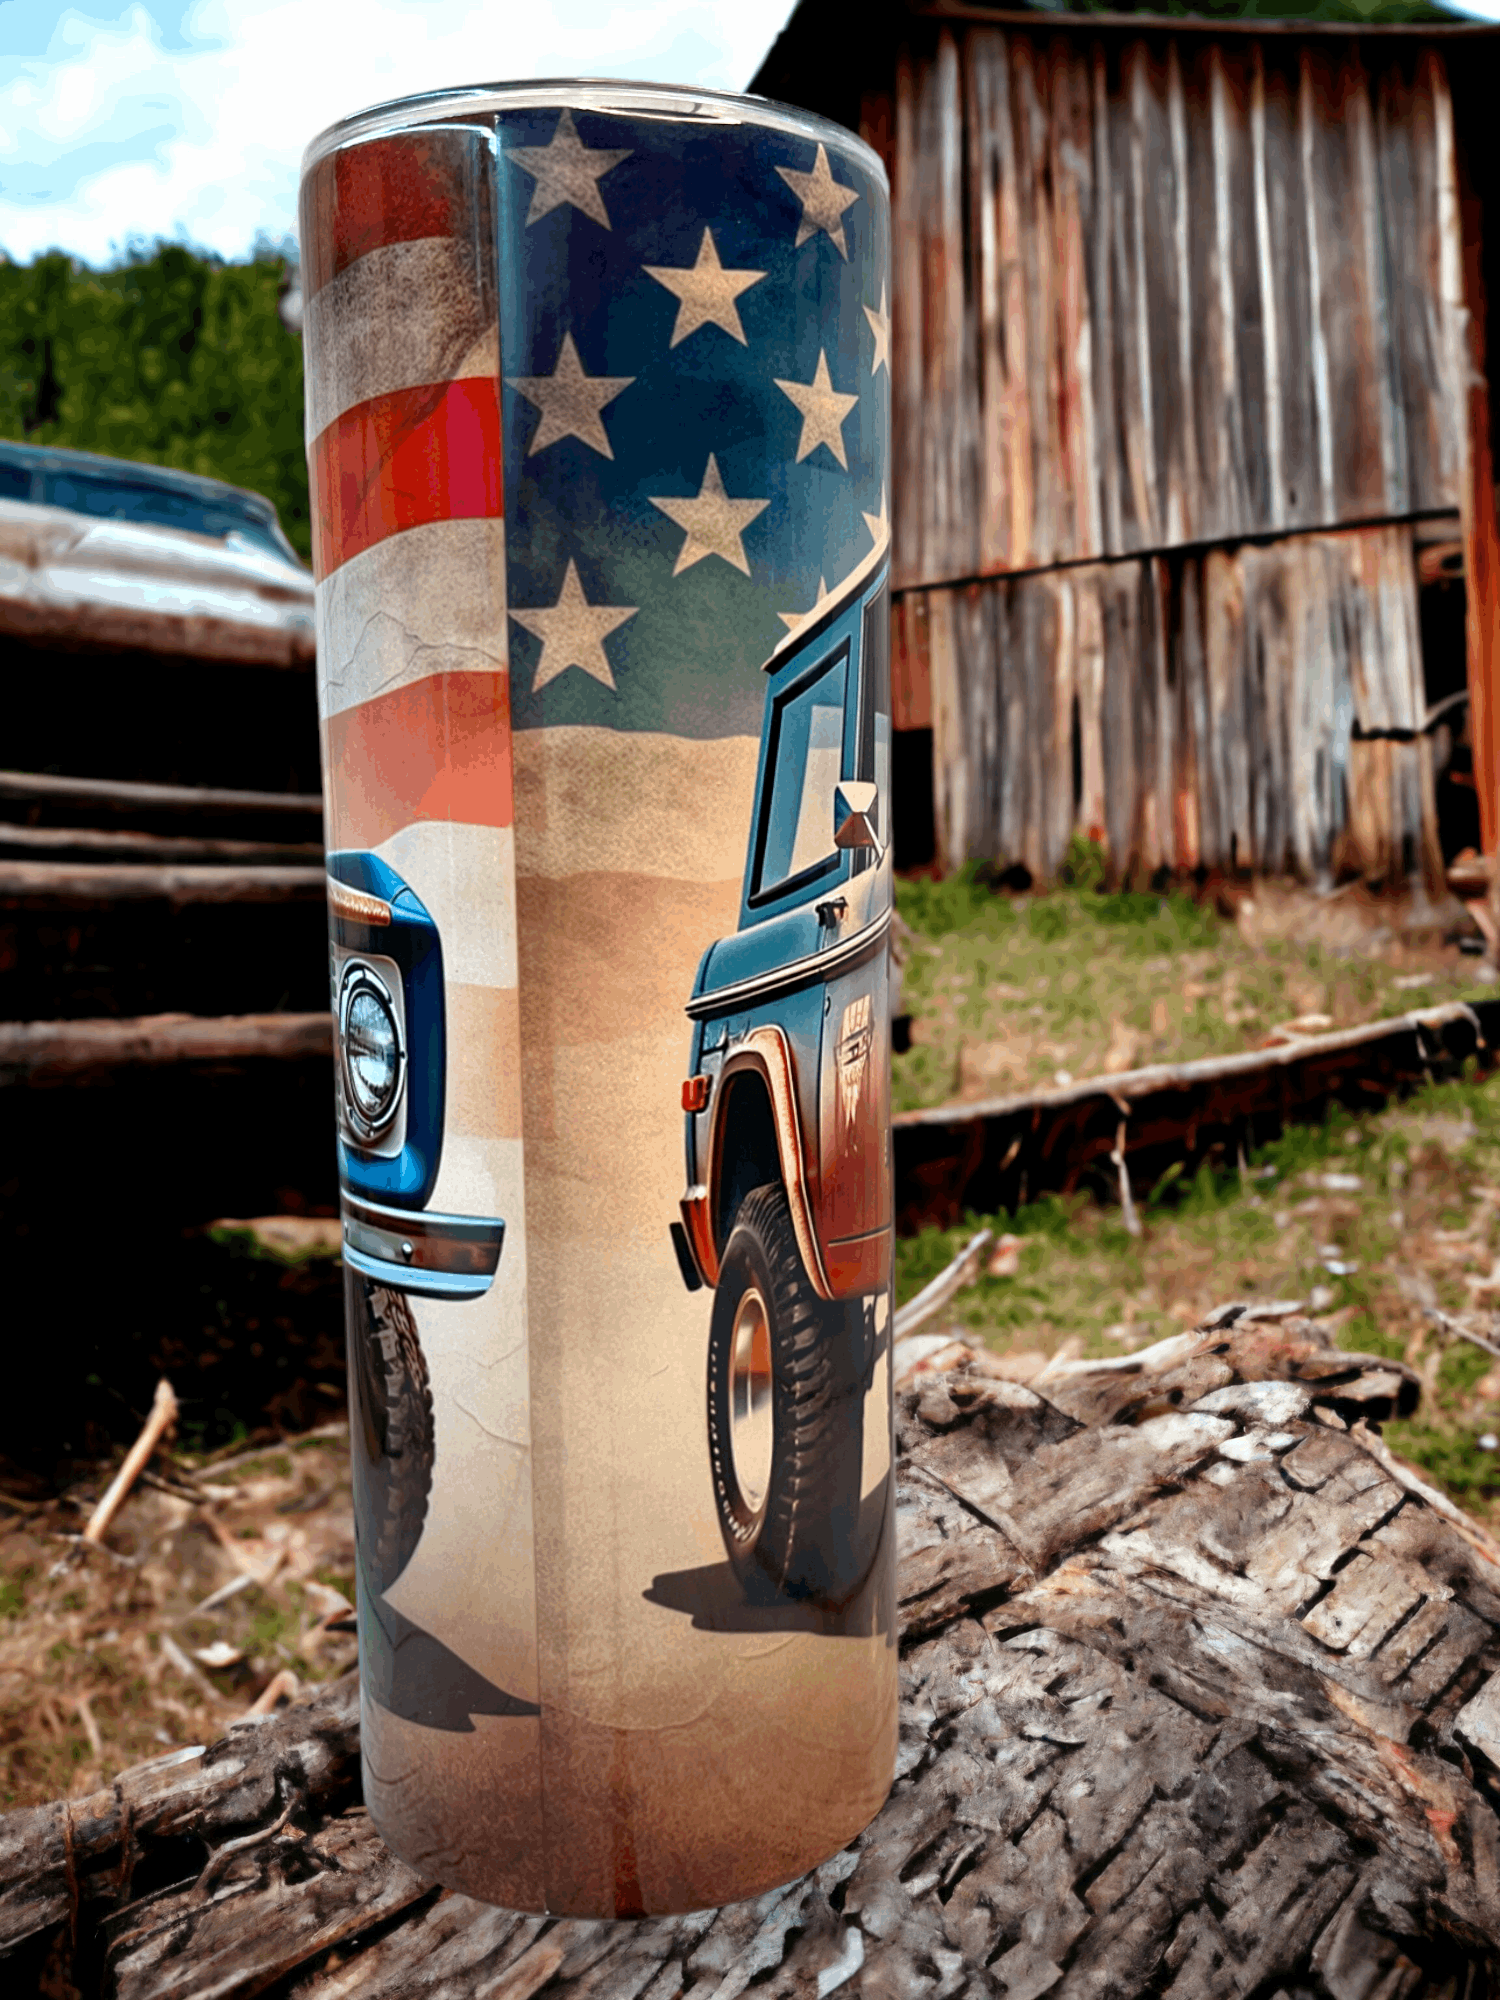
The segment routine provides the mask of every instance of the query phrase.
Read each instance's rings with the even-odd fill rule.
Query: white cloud
[[[127,0],[106,23],[72,9],[59,19],[42,52],[0,58],[0,248],[19,260],[55,245],[92,262],[106,262],[133,237],[177,236],[229,256],[244,256],[258,234],[278,240],[294,231],[299,159],[307,142],[334,121],[380,100],[457,84],[573,75],[620,76],[743,90],[788,14],[793,0],[505,0],[499,5],[463,0],[191,0],[163,27],[162,8]]]

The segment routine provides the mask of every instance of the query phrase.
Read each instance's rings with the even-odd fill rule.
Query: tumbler
[[[795,110],[706,91],[591,82],[463,88],[373,109],[324,133],[304,160],[301,224],[336,1087],[356,1524],[365,1800],[388,1846],[432,1880],[503,1906],[597,1917],[694,1910],[753,1895],[814,1867],[861,1831],[887,1796],[896,1744],[891,1396],[889,495],[889,212],[881,162],[846,130]]]

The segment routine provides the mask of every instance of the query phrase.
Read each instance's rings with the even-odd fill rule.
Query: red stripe
[[[331,783],[329,846],[372,848],[412,822],[449,820],[499,828],[513,823],[513,796],[508,674],[497,672],[441,672],[333,716],[326,726],[325,765]]]
[[[503,508],[498,381],[488,376],[399,391],[355,405],[326,427],[313,443],[314,573],[321,580],[364,549],[406,529],[442,520],[501,517]]]
[[[305,295],[309,297],[346,266],[377,247],[429,237],[472,235],[488,206],[489,147],[479,132],[408,132],[343,148],[319,162],[302,186],[300,215]]]

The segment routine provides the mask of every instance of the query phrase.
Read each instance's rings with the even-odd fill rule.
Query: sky
[[[744,89],[790,13],[793,0],[317,0],[90,0],[68,7],[51,0],[0,0],[0,251],[19,262],[58,247],[95,266],[114,260],[132,239],[169,238],[240,259],[261,239],[280,245],[294,236],[300,158],[305,145],[329,123],[372,104],[430,88],[532,77],[592,75]]]

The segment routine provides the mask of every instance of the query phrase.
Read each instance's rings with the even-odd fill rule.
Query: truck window
[[[793,881],[838,865],[834,837],[834,795],[842,773],[848,645],[818,664],[773,698],[766,761],[766,786],[758,832],[758,854],[751,900],[756,903],[781,892]]]

